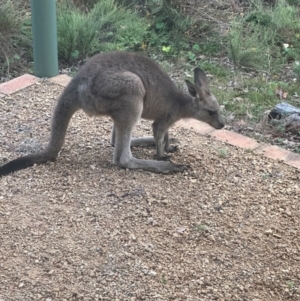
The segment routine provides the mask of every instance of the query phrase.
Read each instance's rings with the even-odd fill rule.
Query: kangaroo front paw
[[[182,172],[188,169],[189,167],[189,166],[178,164],[173,164],[173,170],[174,168],[173,172]]]
[[[155,153],[154,158],[155,160],[162,161],[170,161],[171,156],[169,155],[164,154],[163,156],[160,156],[156,154]]]
[[[171,137],[173,138],[169,138],[169,143],[172,144],[180,144],[179,140],[175,138]]]
[[[173,145],[169,146],[169,147],[167,151],[169,153],[173,153],[177,151],[178,150],[178,146],[176,145]]]

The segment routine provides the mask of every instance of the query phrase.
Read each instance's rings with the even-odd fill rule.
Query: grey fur
[[[182,118],[192,118],[203,121],[218,129],[223,128],[224,124],[216,98],[210,92],[206,75],[197,67],[194,72],[194,84],[186,80],[189,93],[179,90],[166,73],[157,63],[149,58],[135,53],[123,52],[109,52],[96,55],[88,61],[85,64],[65,89],[59,98],[53,115],[50,141],[47,147],[43,152],[22,157],[14,160],[0,167],[0,176],[32,165],[36,163],[42,163],[56,158],[63,145],[67,128],[71,118],[76,111],[81,109],[90,115],[109,115],[114,122],[113,126],[111,142],[114,146],[113,163],[124,168],[149,170],[154,172],[167,173],[182,171],[187,167],[163,161],[135,159],[132,155],[130,147],[141,145],[156,145],[157,159],[165,159],[165,152],[173,151],[169,143],[168,129],[177,121]],[[132,131],[140,118],[153,120],[153,137],[145,137],[132,139]]]

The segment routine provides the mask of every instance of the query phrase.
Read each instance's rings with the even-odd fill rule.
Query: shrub
[[[0,73],[5,73],[9,78],[12,69],[16,68],[19,63],[20,59],[23,54],[23,48],[26,47],[27,52],[30,44],[28,39],[28,35],[24,34],[24,23],[26,19],[24,12],[20,5],[10,0],[0,0]]]
[[[99,48],[99,50],[103,51],[120,49],[127,50],[135,50],[146,47],[147,35],[149,35],[148,29],[148,25],[145,19],[140,17],[134,12],[132,10],[126,9],[120,6],[116,6],[112,0],[105,0],[97,3],[91,11],[90,13],[91,19],[97,25]]]
[[[60,58],[70,63],[76,59],[82,59],[93,53],[93,52],[97,46],[97,24],[91,20],[89,16],[82,12],[74,6],[59,4],[57,12],[57,23],[58,45],[58,53]]]
[[[129,7],[136,10],[140,16],[142,16],[148,23],[150,25],[147,32],[147,41],[149,46],[161,51],[166,55],[172,55],[177,54],[182,50],[187,50],[189,46],[188,43],[188,36],[186,33],[191,26],[192,21],[190,17],[186,16],[180,11],[183,6],[182,1],[178,0],[136,0],[132,1],[126,0],[116,0],[119,4],[125,7]]]
[[[132,11],[115,5],[113,0],[101,0],[95,4],[93,8],[87,13],[80,10],[73,5],[60,5],[58,9],[58,41],[59,57],[69,62],[79,59],[84,59],[88,56],[93,55],[95,52],[121,49],[126,50],[134,50],[145,47],[145,43],[148,26],[144,19],[139,17]]]
[[[161,51],[166,55],[171,55],[178,54],[182,50],[186,50],[188,47],[188,37],[186,33],[191,24],[191,19],[188,17],[183,15],[179,10],[172,6],[172,1],[155,1],[153,0],[148,2],[148,5],[146,6],[147,12],[146,17],[150,25],[149,29],[152,34],[149,40],[149,46],[157,49]]]

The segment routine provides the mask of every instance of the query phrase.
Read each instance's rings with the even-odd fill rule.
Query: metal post
[[[58,74],[58,62],[57,39],[56,11],[56,0],[31,0],[32,27],[33,39],[34,68],[34,74],[39,77],[50,77],[54,76]]]

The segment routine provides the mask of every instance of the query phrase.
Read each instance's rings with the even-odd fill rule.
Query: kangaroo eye
[[[210,116],[214,116],[216,113],[216,111],[210,110],[208,110],[208,112]]]

